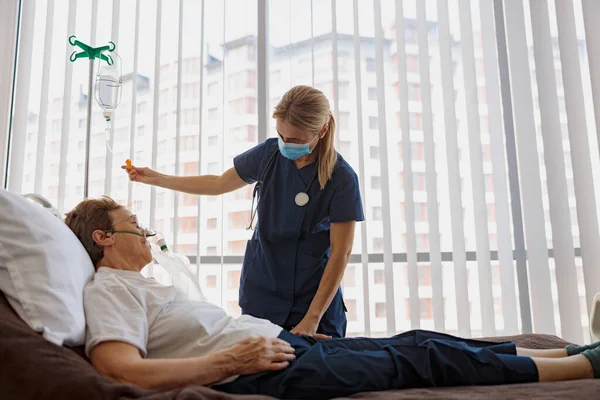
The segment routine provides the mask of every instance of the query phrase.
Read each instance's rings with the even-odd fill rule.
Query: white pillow
[[[22,197],[0,188],[0,290],[4,292],[10,304],[21,318],[35,330],[42,333],[44,338],[58,345],[66,344],[72,346],[83,345],[85,336],[85,321],[83,303],[83,289],[94,273],[93,265],[83,246],[72,231],[59,219],[46,209],[31,203]]]

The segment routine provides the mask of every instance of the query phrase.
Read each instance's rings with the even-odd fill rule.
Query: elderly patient
[[[174,287],[161,285],[151,278],[144,277],[140,272],[152,259],[145,231],[138,226],[137,217],[108,197],[85,200],[67,214],[66,222],[86,248],[97,271],[85,290],[84,297],[87,326],[86,351],[92,363],[101,374],[119,381],[162,390],[190,384],[212,385],[215,389],[233,393],[258,393],[283,398],[327,398],[367,391],[439,386],[503,384],[592,378],[600,376],[600,348],[597,344],[550,350],[518,349],[513,342],[493,343],[459,338],[439,333],[417,330],[382,339],[348,338],[325,340],[296,336],[269,321],[244,315],[236,319],[212,303],[190,301]]]

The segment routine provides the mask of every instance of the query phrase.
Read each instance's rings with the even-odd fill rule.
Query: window
[[[496,208],[495,204],[488,204],[487,208],[488,214],[488,220],[492,222],[495,222],[496,220]]]
[[[491,162],[492,158],[491,151],[491,145],[489,144],[484,144],[483,147],[483,160],[486,162]]]
[[[159,104],[167,104],[168,102],[169,91],[168,89],[164,89],[160,91],[159,98]]]
[[[239,240],[237,241],[230,241],[228,244],[229,253],[233,255],[243,255],[246,247],[246,241],[244,240]]]
[[[250,61],[254,61],[255,59],[256,54],[256,50],[255,46],[251,45],[252,46],[247,46],[247,60]]]
[[[231,113],[235,115],[246,114],[252,114],[256,113],[256,99],[248,97],[249,98],[245,98],[234,100],[229,102]]]
[[[480,104],[487,104],[487,93],[486,86],[482,86],[478,88],[478,99]]]
[[[431,275],[430,266],[428,265],[419,265],[417,266],[418,274],[418,281],[420,286],[426,286],[431,284]],[[409,277],[408,279],[409,273],[409,268],[407,264],[405,267],[405,281],[408,286]]]
[[[210,256],[214,256],[217,255],[217,247],[215,246],[208,246],[206,249],[206,254]]]
[[[419,298],[420,314],[420,319],[432,319],[432,313],[431,298],[421,298],[420,300]],[[405,299],[406,313],[406,315],[410,317],[410,303],[409,299]]]
[[[374,252],[380,253],[384,251],[383,250],[384,245],[383,238],[373,238],[373,248]]]
[[[147,102],[143,101],[145,102],[142,102],[138,103],[137,108],[137,112],[138,114],[146,112],[147,106]]]
[[[158,125],[159,130],[163,130],[167,129],[168,123],[168,114],[164,113],[159,116],[159,120]]]
[[[196,109],[186,109],[184,110],[183,111],[183,125],[198,125],[199,121],[199,111]]]
[[[245,140],[248,142],[255,142],[256,140],[257,129],[256,126],[252,125],[248,125],[247,127],[246,125],[246,135]]]
[[[379,176],[372,176],[371,179],[371,188],[375,190],[380,190],[381,188],[381,177]]]
[[[229,228],[240,229],[245,229],[249,225],[250,219],[250,211],[241,211],[229,213]]]
[[[385,318],[386,316],[386,304],[381,302],[377,302],[375,305],[375,317],[378,318]]]
[[[422,129],[421,118],[421,114],[419,113],[411,113],[409,114],[410,120],[410,125],[411,129],[417,130],[421,130]]]
[[[208,137],[208,146],[214,146],[218,145],[219,139],[218,135],[213,135]]]
[[[490,248],[493,249],[498,249],[497,239],[497,235],[495,234],[490,234],[489,236],[489,240]]]
[[[212,82],[214,83],[210,83],[207,87],[207,93],[209,97],[211,96],[215,96],[217,93],[218,87],[218,83],[216,82]]]
[[[270,77],[270,83],[275,85],[276,84],[280,83],[281,79],[281,71],[279,70],[275,71],[272,71]]]
[[[407,72],[410,73],[418,73],[419,71],[419,63],[418,56],[414,55],[408,55],[406,59],[407,65]]]
[[[208,219],[207,220],[207,229],[209,230],[213,230],[217,229],[217,218],[210,218]]]
[[[372,209],[373,217],[372,215],[373,220],[378,220],[378,221],[382,220],[382,207],[373,207]]]
[[[492,281],[495,285],[496,284],[500,283],[501,278],[500,273],[500,267],[497,263],[496,265],[492,265]],[[584,282],[579,282],[582,283]]]
[[[424,160],[423,143],[417,142],[412,142],[411,144],[412,148],[411,152],[411,156],[413,160]]]
[[[347,159],[351,157],[352,151],[352,143],[351,141],[347,141],[341,140],[340,143],[340,153],[344,155],[346,158]]]
[[[217,287],[217,276],[215,275],[208,275],[206,278],[206,284],[207,288],[212,289],[213,289]],[[216,253],[216,247],[215,249],[215,255]]]
[[[198,199],[198,197],[194,195],[188,194],[183,194],[183,204],[186,206],[193,206],[197,205]]]
[[[197,144],[198,140],[198,136],[186,136],[180,139],[183,141],[182,151],[196,151],[198,148]]]
[[[370,118],[369,116],[369,129],[375,130],[378,129],[378,118],[376,117],[371,116]]]
[[[382,269],[378,269],[374,270],[374,284],[384,284],[385,282],[385,277],[384,270]]]
[[[198,162],[187,162],[185,163],[184,164],[184,169],[183,173],[185,176],[189,176],[196,175],[197,163]]]
[[[340,112],[339,117],[339,128],[344,130],[348,130],[350,125],[350,114],[347,112]]]
[[[493,193],[494,192],[493,177],[491,174],[487,174],[489,175],[485,175],[485,180],[486,192],[491,193]]]
[[[339,98],[342,100],[347,100],[349,97],[350,87],[350,83],[348,82],[339,82],[338,84]]]
[[[194,217],[180,217],[179,220],[180,227],[179,228],[180,232],[185,233],[189,233],[196,232],[197,227],[196,223],[198,218]]]
[[[418,40],[417,37],[417,31],[415,27],[411,26],[407,26],[406,28],[405,26],[405,42],[408,43],[412,44],[416,44]]]
[[[208,173],[210,174],[214,174],[218,173],[219,166],[217,161],[213,161],[215,162],[209,162],[207,168]]]
[[[378,94],[377,88],[371,87],[369,87],[368,90],[368,100],[373,101],[377,100]]]
[[[227,276],[227,281],[228,281],[227,285],[228,289],[235,289],[239,288],[240,279],[241,271],[239,270],[235,270],[231,271],[228,271]]]
[[[137,137],[144,137],[145,135],[145,126],[141,125],[143,126],[139,126],[137,130]]]
[[[197,248],[195,244],[185,244],[181,245],[177,245],[177,251],[182,254],[186,255],[190,255],[192,256],[196,255],[196,252]]]
[[[421,94],[420,85],[418,84],[409,84],[408,87],[408,96],[409,100],[418,101],[422,100],[421,99]]]
[[[234,195],[236,200],[248,200],[252,199],[252,195],[254,187],[255,186],[247,185],[241,189],[235,190]]]
[[[257,105],[257,100],[254,98],[247,98],[246,101],[246,112],[249,114],[254,114],[256,113]]]
[[[370,158],[373,159],[377,160],[380,159],[380,148],[377,146],[371,146],[370,149]]]
[[[219,112],[218,108],[215,107],[208,110],[208,116],[209,120],[217,120],[219,116]]]
[[[477,72],[478,76],[484,77],[484,63],[483,59],[480,59],[476,61],[477,65]]]
[[[228,89],[230,92],[244,90],[247,86],[246,74],[244,70],[236,73],[232,74],[231,73],[227,79]]]
[[[421,172],[413,172],[413,189],[416,190],[421,191],[425,191],[426,189],[426,177],[425,173]]]
[[[418,234],[417,236],[416,234],[417,244],[417,251],[428,251],[429,249],[429,244],[428,235],[426,234]]]
[[[344,300],[347,310],[346,316],[347,316],[348,321],[352,322],[353,321],[357,321],[357,309],[356,300],[352,299],[346,299],[348,300]]]
[[[156,206],[160,208],[163,208],[165,205],[165,193],[163,192],[161,193],[157,193],[156,196]]]
[[[373,58],[367,58],[366,61],[366,68],[367,72],[375,72],[376,70],[376,60]]]
[[[429,239],[427,234],[417,234],[416,237],[416,250],[419,252],[425,252],[429,251]],[[403,233],[404,248],[406,249],[408,248],[407,239],[407,235]]]
[[[228,301],[227,303],[228,315],[236,317],[240,316],[241,312],[241,310],[239,306],[237,301]]]
[[[422,222],[426,222],[428,220],[427,207],[426,203],[414,203],[415,211],[415,217],[416,221]]]
[[[481,132],[484,132],[489,133],[489,120],[487,115],[485,115],[480,117],[480,126]]]
[[[343,280],[343,286],[346,287],[356,287],[356,270],[354,266],[352,265],[348,265],[344,273]]]

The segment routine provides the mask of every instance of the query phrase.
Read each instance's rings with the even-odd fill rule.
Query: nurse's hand
[[[315,332],[317,331],[319,321],[305,317],[300,323],[293,328],[290,332],[295,335],[302,336],[302,335],[306,336],[310,336],[318,340],[325,340],[330,339],[333,337],[326,335]]]
[[[138,167],[132,166],[131,170],[127,165],[123,165],[121,168],[128,172],[129,180],[135,182],[139,182],[151,185],[157,185],[158,181],[159,174],[155,171],[149,168],[143,167]]]
[[[233,366],[234,374],[243,375],[247,375],[267,371],[274,371],[283,369],[287,367],[291,361],[295,360],[294,349],[289,343],[278,338],[252,337],[239,342],[224,351],[227,355],[231,366]]]

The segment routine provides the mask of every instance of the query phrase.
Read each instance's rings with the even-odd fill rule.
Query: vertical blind
[[[252,187],[219,197],[196,197],[129,182],[120,168],[125,159],[174,175],[218,174],[231,167],[234,156],[276,134],[270,113],[285,91],[297,84],[309,84],[325,92],[337,119],[336,148],[357,172],[367,221],[360,224],[343,284],[350,335],[387,335],[416,327],[475,337],[530,332],[557,334],[573,342],[589,341],[588,316],[593,296],[600,291],[600,271],[593,263],[600,258],[600,236],[597,204],[600,192],[599,129],[595,122],[600,116],[600,33],[592,16],[599,13],[597,2],[589,0],[524,1],[478,0],[240,0],[204,1],[120,0],[71,0],[65,8],[57,7],[55,1],[14,1],[14,16],[2,25],[2,37],[9,37],[19,23],[16,59],[0,64],[4,76],[10,76],[15,95],[1,105],[10,139],[2,141],[6,188],[17,193],[34,192],[44,195],[64,213],[84,198],[84,178],[88,176],[89,196],[111,195],[166,236],[175,250],[189,256],[210,299],[234,314],[239,313],[237,294],[249,219]],[[95,80],[99,63],[67,60],[73,49],[66,40],[71,35],[98,47],[113,40],[123,61],[121,99],[107,134],[96,102],[88,118],[89,79]],[[168,277],[159,265],[151,265],[144,272],[168,283]],[[88,122],[92,126],[89,143],[85,135]]]

